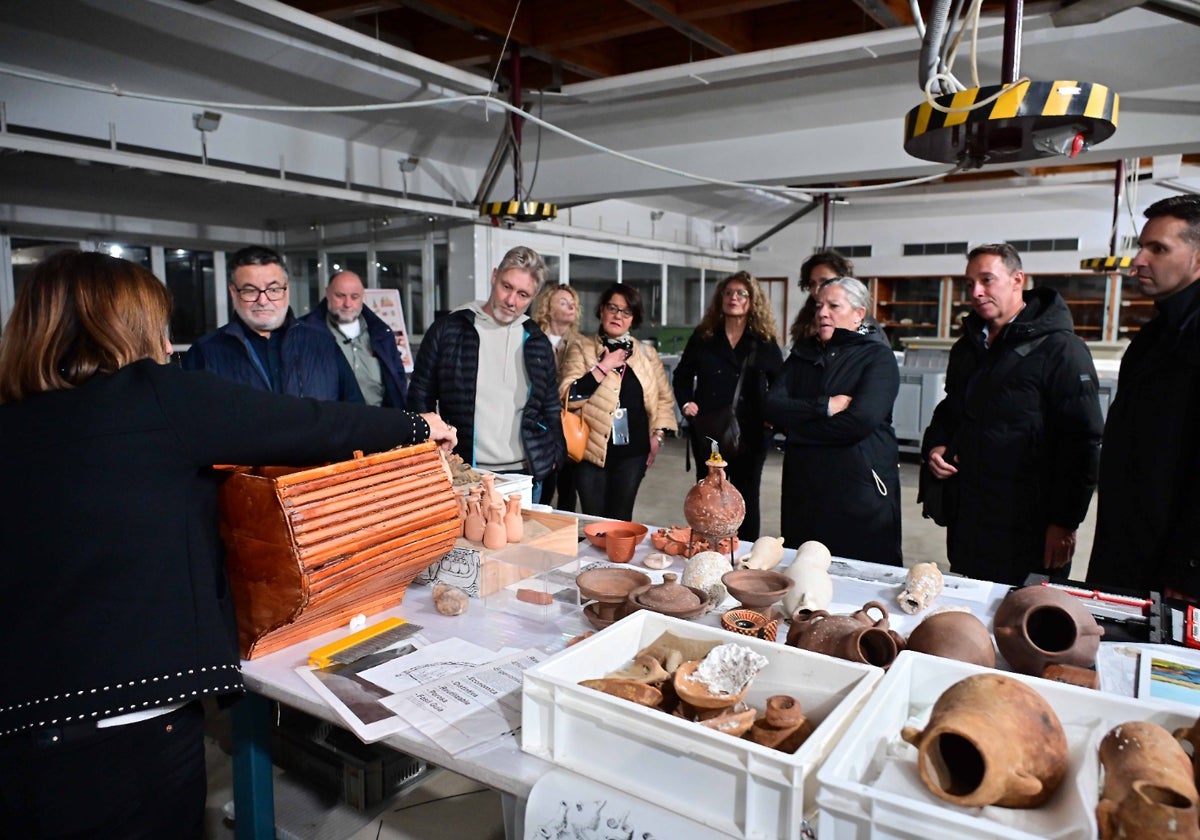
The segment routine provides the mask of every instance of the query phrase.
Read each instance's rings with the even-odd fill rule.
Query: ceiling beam
[[[882,28],[887,29],[913,25],[914,21],[909,5],[905,0],[852,0],[862,11]]]
[[[717,34],[714,27],[706,27],[692,23],[677,14],[674,10],[675,3],[665,3],[658,0],[625,0],[628,4],[642,11],[693,41],[721,56],[738,54],[747,50],[746,44],[736,45],[727,38]]]

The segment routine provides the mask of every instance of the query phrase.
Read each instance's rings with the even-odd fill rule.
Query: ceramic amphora
[[[736,534],[745,517],[745,503],[741,493],[728,479],[725,474],[726,462],[716,453],[706,463],[709,469],[708,475],[689,490],[684,501],[684,515],[692,530],[692,535],[706,538],[711,546],[716,546],[722,538],[731,537]]]
[[[879,602],[871,601],[860,610],[850,615],[832,615],[823,610],[799,610],[792,617],[786,643],[791,646],[825,654],[852,661],[872,664],[886,669],[894,662],[899,650],[896,638],[888,629],[888,610]],[[879,617],[872,617],[875,612]]]
[[[1013,808],[1035,808],[1044,803],[1061,785],[1068,765],[1068,748],[1063,728],[1052,708],[1032,687],[1003,674],[987,673],[967,677],[947,689],[937,700],[925,730],[907,727],[901,732],[903,739],[919,748],[918,766],[922,781],[933,794],[946,801],[965,807],[999,806]]]
[[[1170,732],[1153,723],[1134,720],[1115,727],[1106,734],[1099,747],[1099,757],[1104,770],[1104,782],[1096,813],[1101,840],[1167,840],[1200,838],[1200,819],[1197,807],[1198,796],[1190,759]]]
[[[1002,601],[993,619],[993,630],[999,652],[1015,671],[1040,677],[1048,664],[1066,664],[1089,668],[1094,665],[1103,629],[1079,599],[1053,587],[1034,585],[1013,591]]]

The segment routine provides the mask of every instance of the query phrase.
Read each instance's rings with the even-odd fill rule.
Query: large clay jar
[[[732,537],[736,534],[745,517],[745,503],[741,494],[725,476],[726,462],[715,452],[706,463],[709,469],[708,475],[689,490],[684,502],[684,515],[692,530],[693,541],[696,537],[705,538],[711,546],[718,546],[721,540]]]
[[[825,610],[801,610],[793,615],[786,643],[791,646],[853,661],[872,664],[886,669],[893,663],[898,653],[898,646],[888,627],[887,609],[878,602],[869,602],[860,610],[850,615],[831,615]],[[879,611],[881,618],[871,617],[871,610]]]
[[[1064,731],[1053,709],[1036,691],[1020,681],[1001,674],[988,673],[971,676],[948,688],[934,704],[928,725],[921,731],[906,726],[901,736],[919,749],[918,765],[922,781],[933,794],[946,801],[969,808],[991,805],[1014,808],[1033,808],[1042,804],[1056,791],[1065,776],[1069,755]]]
[[[983,622],[971,613],[954,610],[934,613],[925,618],[910,634],[907,640],[908,649],[931,655],[962,661],[990,668],[995,667],[996,656],[991,636]]]
[[[1194,775],[1195,784],[1200,790],[1200,719],[1190,727],[1176,729],[1173,734],[1176,739],[1187,742],[1190,746]]]
[[[1100,836],[1104,840],[1123,838],[1130,840],[1161,840],[1165,838],[1200,838],[1200,820],[1197,809],[1198,796],[1190,759],[1172,735],[1160,726],[1149,722],[1135,721],[1119,725],[1107,733],[1099,747],[1099,757],[1104,770],[1104,782],[1096,813]]]
[[[994,634],[999,652],[1015,671],[1040,677],[1048,664],[1066,664],[1087,667],[1094,666],[1100,640],[1103,631],[1089,611],[1077,598],[1055,588],[1035,585],[1013,591],[1002,601],[993,619]]]

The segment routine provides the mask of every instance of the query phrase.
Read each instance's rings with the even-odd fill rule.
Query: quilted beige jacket
[[[677,431],[673,393],[657,351],[636,340],[633,354],[627,363],[637,376],[643,390],[645,409],[650,421],[650,428]],[[572,408],[582,406],[583,417],[590,430],[584,460],[601,467],[605,466],[608,441],[611,433],[613,412],[617,408],[621,378],[617,372],[608,374],[588,400],[571,402]],[[596,364],[601,346],[600,341],[596,336],[584,337],[568,347],[559,369],[560,398],[565,398],[573,382],[583,376]]]

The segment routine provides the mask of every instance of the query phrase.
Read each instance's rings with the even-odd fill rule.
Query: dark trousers
[[[206,780],[203,734],[204,711],[197,701],[178,710],[142,722],[101,729],[80,723],[19,733],[0,739],[0,835],[8,838],[77,838],[122,840],[172,838],[199,840],[203,833]]]
[[[602,468],[585,461],[575,465],[575,481],[581,508],[584,514],[631,522],[637,493],[646,471],[646,455],[619,458],[608,457],[606,466]]]
[[[764,433],[760,441],[756,439],[743,453],[728,458],[725,474],[728,479],[741,494],[745,503],[746,514],[738,531],[739,541],[752,542],[758,538],[761,524],[760,503],[760,487],[769,441],[768,436]],[[706,439],[698,443],[693,435],[690,443],[696,464],[697,481],[708,475],[705,463],[711,451],[711,443]]]
[[[559,510],[574,512],[578,504],[578,499],[575,484],[575,462],[569,461],[555,473],[548,477],[543,487],[541,503],[551,505]]]

